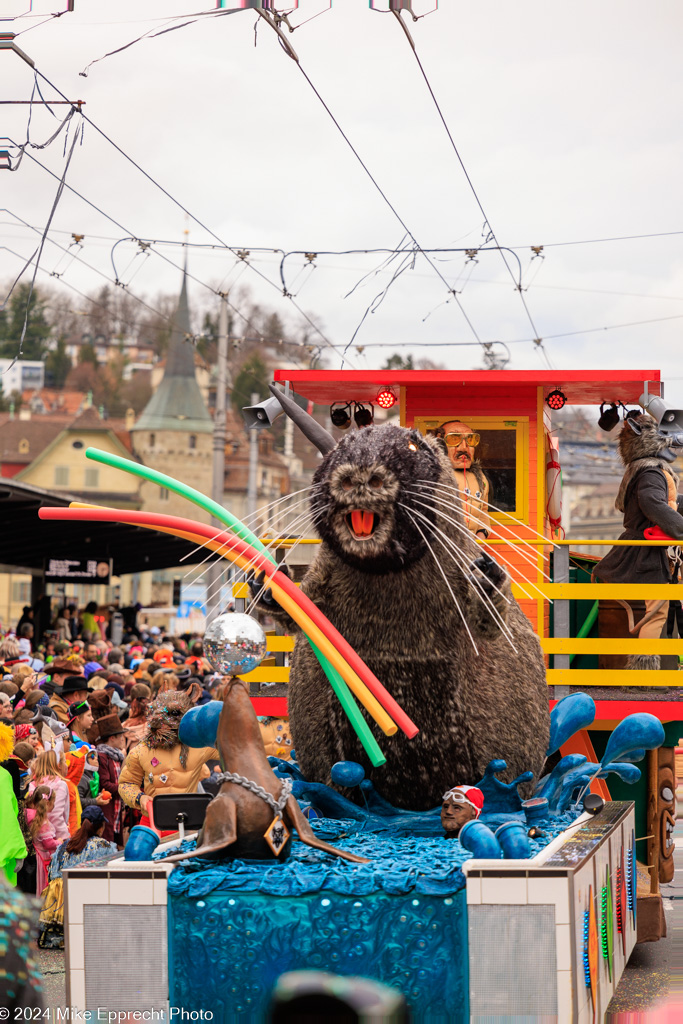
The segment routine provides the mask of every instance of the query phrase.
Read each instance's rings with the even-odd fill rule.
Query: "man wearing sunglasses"
[[[447,452],[453,467],[456,484],[460,492],[467,526],[476,535],[485,539],[489,536],[490,519],[488,511],[489,483],[482,469],[480,461],[476,459],[476,450],[481,437],[470,426],[460,421],[447,421],[436,431],[436,435],[445,443]]]

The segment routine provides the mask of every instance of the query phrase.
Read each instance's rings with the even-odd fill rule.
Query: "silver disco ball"
[[[259,665],[266,653],[266,637],[259,623],[253,618],[245,614],[237,613],[227,613],[216,618],[208,627],[204,636],[204,652],[215,671],[228,675],[242,675],[251,671]]]

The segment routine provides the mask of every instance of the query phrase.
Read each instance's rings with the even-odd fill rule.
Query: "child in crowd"
[[[30,831],[36,856],[36,895],[40,895],[48,882],[48,871],[52,854],[60,845],[55,828],[50,819],[50,812],[54,811],[56,794],[49,786],[39,785],[26,797],[25,804],[26,820]]]

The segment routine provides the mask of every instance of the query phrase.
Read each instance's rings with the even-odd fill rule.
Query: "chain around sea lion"
[[[282,790],[277,800],[263,787],[241,775],[229,772],[224,772],[216,775],[215,780],[219,782],[231,782],[239,785],[263,799],[271,808],[277,817],[281,818],[285,807],[292,790],[292,781],[288,779],[282,780]]]

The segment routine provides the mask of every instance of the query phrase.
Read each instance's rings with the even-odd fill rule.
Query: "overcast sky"
[[[548,365],[532,339],[538,332],[554,369],[613,368],[662,369],[669,400],[683,406],[683,246],[680,40],[683,16],[676,2],[511,3],[505,0],[468,4],[443,0],[437,12],[407,27],[498,244],[512,247],[521,261],[523,292],[536,332],[499,252],[480,253],[473,264],[460,252],[416,257],[361,326],[347,355],[357,368],[378,367],[392,351],[433,359],[452,369],[481,366],[479,347],[448,347],[477,340],[511,342],[509,367],[542,369]],[[198,17],[195,23],[138,43],[82,71],[90,62],[152,29],[168,28],[171,16],[197,13],[180,0],[75,0],[76,12],[41,23],[67,0],[33,0],[33,13],[6,24],[41,72],[71,99],[84,99],[87,116],[225,244],[252,252],[247,267],[226,250],[190,250],[189,270],[201,283],[230,289],[233,300],[244,283],[293,326],[298,312],[281,293],[278,254],[256,252],[261,247],[309,252],[399,247],[406,231],[368,178],[303,75],[269,28],[253,11]],[[305,71],[421,248],[479,248],[489,231],[406,39],[393,15],[369,11],[366,0],[335,0],[331,9],[287,35]],[[113,280],[112,245],[125,235],[182,242],[186,217],[88,124],[73,153],[66,181],[123,226],[118,227],[65,190],[55,213],[50,238],[68,246],[72,231],[86,236],[79,257]],[[319,255],[312,270],[299,255],[286,260],[286,286],[335,347],[348,344],[374,298],[386,288],[402,257],[373,276],[384,255]],[[28,258],[39,239],[15,219],[44,228],[55,198],[57,181],[26,157],[16,174],[0,173],[3,244]],[[146,258],[129,242],[115,249],[116,274],[138,296],[178,291],[181,266],[182,248],[156,244]],[[40,266],[61,278],[39,272],[37,282],[91,291],[105,279],[47,243]],[[29,99],[34,75],[16,54],[1,51],[0,84],[3,99]],[[29,107],[4,105],[2,135],[24,140]],[[47,150],[29,152],[61,177],[65,163],[63,133]],[[44,109],[33,108],[30,139],[43,143],[59,123]],[[0,281],[19,273],[21,260],[0,249]],[[301,0],[294,25],[325,9],[323,0]],[[219,245],[215,237],[191,220],[189,242]],[[21,14],[30,0],[2,0],[2,12]],[[210,290],[192,281],[191,302],[210,302]],[[629,241],[588,241],[665,232],[681,233]],[[327,354],[327,366],[339,367],[341,348]],[[74,309],[87,310],[87,303],[72,291]],[[429,0],[415,0],[416,12],[429,8]],[[532,263],[531,245],[546,246]],[[635,321],[661,321],[605,331]],[[56,94],[40,81],[45,98]]]

